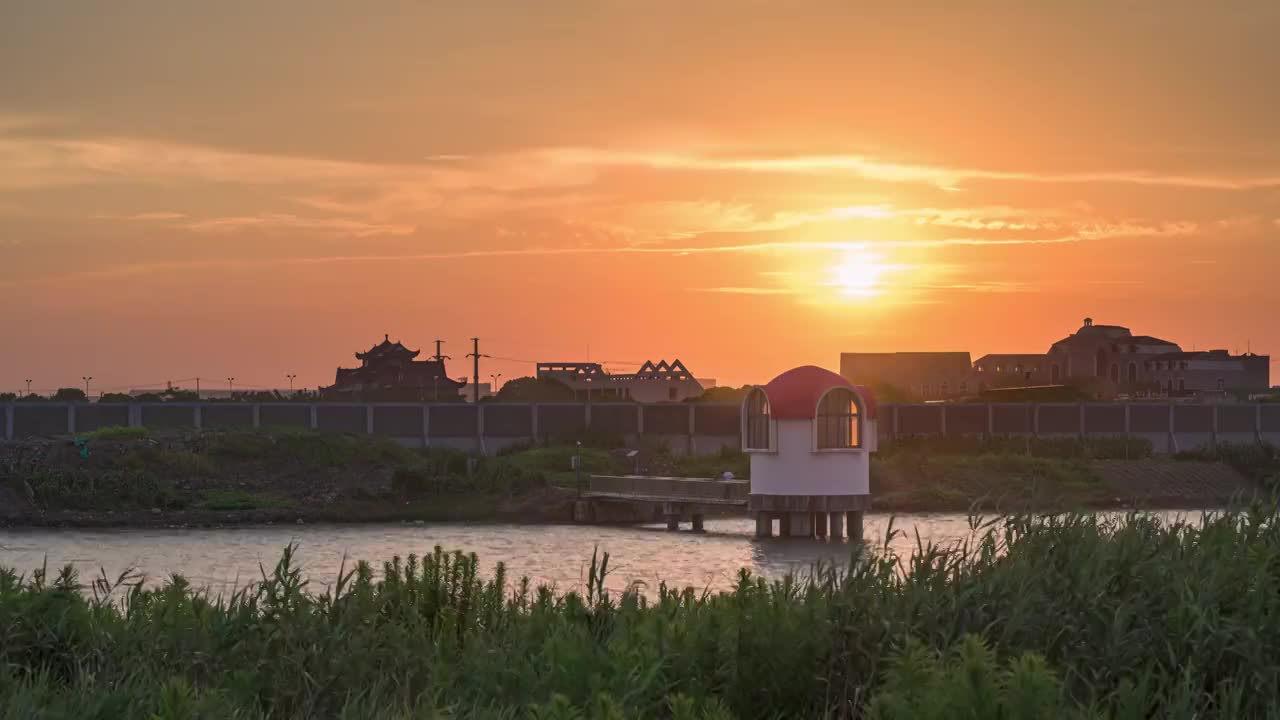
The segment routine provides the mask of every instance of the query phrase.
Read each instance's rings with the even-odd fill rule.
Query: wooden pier
[[[653,519],[665,521],[669,530],[678,531],[683,523],[688,523],[695,532],[702,531],[707,513],[736,507],[756,518],[756,538],[774,537],[775,520],[778,528],[777,537],[790,537],[841,540],[847,526],[849,538],[861,538],[864,507],[863,501],[856,503],[857,507],[830,507],[821,502],[805,507],[776,507],[751,496],[748,480],[716,480],[701,478],[590,475],[584,486],[574,511],[575,521],[589,522],[598,520],[598,505],[641,505],[655,508]]]

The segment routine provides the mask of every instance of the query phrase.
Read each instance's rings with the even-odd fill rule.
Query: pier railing
[[[710,505],[746,506],[751,484],[746,480],[717,480],[663,477],[591,475],[583,489],[583,498],[590,499]]]

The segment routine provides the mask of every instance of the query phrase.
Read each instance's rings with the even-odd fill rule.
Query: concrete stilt
[[[692,514],[692,532],[704,532],[704,514]]]
[[[787,513],[783,513],[779,515],[779,537],[787,538],[791,536],[791,514]]]
[[[680,519],[678,515],[668,515],[667,520],[667,529],[670,531],[678,531],[679,527]]]
[[[819,539],[825,539],[828,534],[828,513],[824,512],[817,512],[813,514],[815,536]]]
[[[842,512],[831,512],[829,515],[829,535],[832,540],[839,540],[843,537],[844,515]]]
[[[769,513],[765,512],[757,512],[755,519],[756,523],[755,538],[760,539],[772,537],[773,525],[773,520]]]
[[[847,514],[848,532],[850,540],[859,541],[863,541],[863,511],[849,511]]]
[[[790,517],[790,537],[809,538],[813,538],[813,514],[809,512],[803,512],[799,513],[789,513]]]

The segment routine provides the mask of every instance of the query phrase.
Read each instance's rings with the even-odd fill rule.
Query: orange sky
[[[523,360],[607,360],[619,372],[646,358],[681,358],[696,374],[735,384],[760,381],[802,362],[837,368],[840,351],[941,350],[1040,352],[1087,316],[1193,346],[1280,353],[1280,82],[1280,3],[912,3],[899,9],[842,1],[438,3],[421,0],[180,3],[134,0],[102,4],[20,3],[0,24],[0,391],[73,385],[88,373],[97,388],[129,388],[199,375],[261,386],[329,384],[335,367],[388,334],[427,351],[438,336],[457,359],[477,334],[487,354]],[[507,379],[533,372],[528,363],[492,360],[481,369]]]

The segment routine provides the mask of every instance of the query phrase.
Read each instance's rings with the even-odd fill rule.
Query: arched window
[[[819,402],[815,422],[816,449],[836,449],[857,448],[861,446],[860,420],[856,395],[853,391],[846,388],[836,388],[825,394]]]
[[[1118,384],[1120,380],[1120,374],[1119,365],[1113,362],[1110,367],[1110,378],[1111,382]]]
[[[1138,378],[1138,368],[1136,362],[1130,362],[1128,368],[1128,383],[1136,383]]]
[[[1051,367],[1051,383],[1057,385],[1061,380],[1061,369],[1059,363],[1054,363]]]
[[[1178,383],[1178,387],[1179,391],[1186,391],[1186,386],[1185,379],[1179,379]]]
[[[753,450],[771,450],[770,409],[768,399],[763,390],[756,388],[749,392],[745,410],[745,442],[744,449]]]

